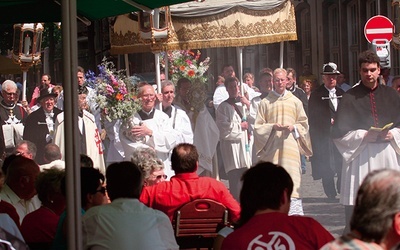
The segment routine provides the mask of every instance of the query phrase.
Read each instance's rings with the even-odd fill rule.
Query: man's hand
[[[244,121],[242,123],[241,121],[241,126],[242,130],[247,130],[248,128],[248,122]]]
[[[142,125],[133,126],[133,128],[131,130],[132,134],[137,137],[140,137],[148,135],[151,136],[153,132],[153,131],[148,128],[145,124],[140,124]]]
[[[394,138],[392,132],[391,134],[390,130],[383,130],[378,136],[378,140],[383,141],[389,141],[393,139]]]
[[[248,99],[244,96],[240,96],[240,100],[242,104],[246,105],[247,109],[251,108],[250,107],[250,103]]]
[[[369,142],[389,141],[394,138],[392,133],[388,130],[384,130],[382,131],[368,131],[364,137],[364,141]]]
[[[163,93],[159,93],[157,94],[156,95],[157,100],[159,103],[162,102],[163,99],[162,94]]]
[[[273,125],[273,129],[277,130],[278,131],[289,130],[287,131],[292,132],[294,128],[293,125],[282,125],[277,123]]]

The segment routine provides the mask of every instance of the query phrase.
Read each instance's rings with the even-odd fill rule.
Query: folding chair
[[[211,249],[213,245],[214,239],[217,236],[218,230],[228,223],[228,211],[224,205],[215,201],[208,199],[198,199],[185,204],[177,210],[175,220],[173,223],[177,242],[181,249],[194,248],[200,249],[201,248],[206,248]]]

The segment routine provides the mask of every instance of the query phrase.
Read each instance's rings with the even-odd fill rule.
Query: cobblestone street
[[[344,209],[343,205],[339,203],[339,196],[338,194],[337,199],[333,200],[327,198],[324,193],[322,185],[321,180],[314,181],[311,175],[311,166],[310,162],[307,162],[307,169],[306,174],[302,175],[302,180],[301,189],[303,200],[303,207],[305,215],[311,217],[315,219],[319,222],[335,237],[341,236],[345,225]]]

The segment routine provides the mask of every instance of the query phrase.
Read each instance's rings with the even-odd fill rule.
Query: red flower
[[[119,101],[123,100],[124,98],[124,97],[121,93],[117,93],[115,98]]]
[[[192,77],[195,76],[195,71],[193,70],[189,70],[188,72],[188,76]]]

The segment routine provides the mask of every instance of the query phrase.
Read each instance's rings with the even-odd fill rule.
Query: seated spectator
[[[81,211],[82,215],[91,208],[97,206],[107,203],[106,193],[106,189],[103,185],[105,180],[104,176],[98,169],[91,167],[81,167]],[[65,223],[67,215],[65,210],[60,216],[58,223],[55,237],[53,242],[52,249],[57,250],[67,250],[67,224]],[[65,178],[62,179],[61,186],[61,190],[64,196],[66,196],[66,187]]]
[[[15,224],[19,229],[20,225],[19,216],[16,211],[15,207],[9,203],[5,201],[0,199],[0,214],[7,214],[14,222]],[[2,171],[0,171],[0,190],[3,188],[4,182],[5,177]],[[15,158],[15,155],[14,156]]]
[[[12,250],[16,249],[21,250],[29,250],[29,248],[27,244],[25,244],[24,240],[19,230],[15,224],[10,217],[6,214],[0,214],[0,249],[8,249]]]
[[[4,179],[7,174],[8,168],[12,161],[16,158],[17,158],[17,155],[15,154],[11,154],[6,157],[5,158],[2,165],[2,169],[1,167],[4,177],[3,175]]]
[[[293,188],[293,182],[290,176],[283,167],[267,162],[260,162],[245,172],[242,178],[243,186],[240,195],[241,212],[239,221],[235,231],[228,235],[223,242],[222,249],[278,249],[319,249],[325,244],[333,239],[333,236],[326,230],[318,222],[311,218],[300,216],[288,216],[290,205],[290,199]]]
[[[131,161],[141,169],[143,176],[144,182],[144,186],[149,186],[157,184],[166,180],[167,178],[164,172],[164,166],[161,160],[157,158],[155,151],[151,148],[139,148],[132,153]]]
[[[65,169],[65,163],[62,159],[61,151],[57,145],[52,143],[48,143],[44,148],[44,152],[43,154],[44,162],[45,164],[39,166],[42,172],[45,169],[49,169],[54,167],[60,169]]]
[[[112,163],[106,170],[107,188],[112,203],[103,206],[99,206],[91,209],[82,217],[84,249],[116,249],[120,250],[145,249],[178,249],[179,247],[176,242],[172,226],[166,215],[159,211],[151,209],[140,203],[138,199],[140,195],[143,184],[141,170],[132,162]]]
[[[12,161],[8,168],[7,172],[6,183],[0,193],[0,198],[5,201],[11,203],[15,208],[19,216],[20,223],[27,214],[34,211],[40,207],[41,203],[38,198],[36,194],[35,183],[36,178],[40,171],[38,165],[34,161],[23,156],[19,155]]]
[[[389,169],[381,169],[372,172],[367,175],[364,180],[358,191],[354,209],[350,223],[351,232],[327,244],[321,249],[325,250],[334,249],[382,249],[386,250],[393,249],[398,249],[400,241],[400,171]]]
[[[66,207],[65,197],[61,194],[61,181],[65,175],[65,171],[55,168],[50,169],[46,169],[38,175],[35,185],[38,195],[39,200],[42,202],[42,206],[35,211],[25,216],[21,225],[21,232],[26,242],[30,247],[30,249],[50,249],[52,243],[56,232],[56,230],[60,215]]]
[[[169,182],[162,182],[156,185],[145,187],[141,193],[140,200],[146,205],[155,209],[162,211],[167,214],[172,222],[176,210],[186,203],[198,199],[211,199],[221,203],[227,207],[231,221],[236,221],[239,216],[240,208],[237,202],[222,183],[210,177],[199,177],[196,172],[197,171],[199,156],[194,145],[186,143],[182,143],[175,147],[172,152],[171,161],[172,168],[175,172],[175,176],[173,176]]]

